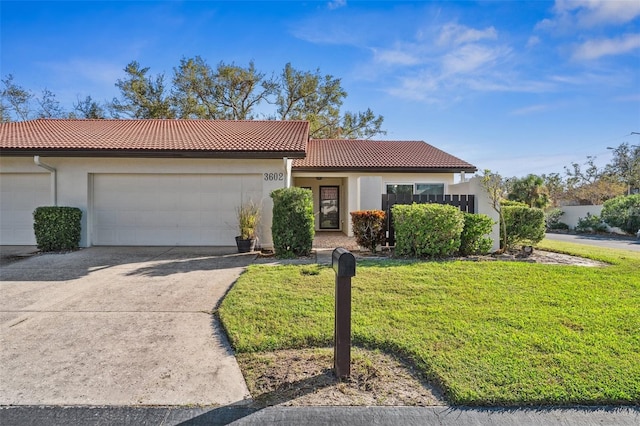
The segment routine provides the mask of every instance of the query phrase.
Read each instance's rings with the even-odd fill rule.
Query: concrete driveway
[[[235,248],[133,247],[93,247],[70,253],[38,255],[5,264],[0,269],[0,405],[227,405],[247,399],[250,395],[233,353],[212,312],[230,287],[255,256],[234,254]]]

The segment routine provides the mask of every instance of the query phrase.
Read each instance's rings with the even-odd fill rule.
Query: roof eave
[[[4,148],[0,150],[0,156],[14,156],[37,155],[51,157],[94,157],[117,158],[224,158],[247,159],[279,159],[285,157],[293,159],[301,159],[305,157],[305,151],[277,151],[223,150],[219,151],[209,150],[148,150],[118,149],[67,149],[35,148]]]
[[[473,173],[478,170],[475,166],[457,167],[297,167],[294,165],[292,169],[293,172],[371,172],[394,173],[458,173],[462,172],[469,173]]]

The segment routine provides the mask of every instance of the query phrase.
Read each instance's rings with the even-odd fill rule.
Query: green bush
[[[576,226],[575,231],[581,233],[588,233],[607,232],[607,226],[603,221],[600,216],[587,213],[587,216],[584,218],[579,218]]]
[[[393,205],[392,214],[394,223],[396,244],[395,248],[396,254],[404,256],[427,257],[442,257],[449,256],[457,252],[460,247],[460,240],[464,225],[463,213],[457,208],[449,205],[429,204],[415,204],[409,205]]]
[[[482,214],[463,213],[464,227],[461,236],[461,241],[459,253],[464,256],[475,254],[486,254],[491,250],[493,243],[491,238],[486,235],[491,233],[494,222],[489,216]]]
[[[375,254],[377,246],[383,244],[386,238],[385,219],[386,215],[384,211],[380,210],[366,210],[364,211],[356,211],[350,213],[354,235],[359,246],[366,248]]]
[[[561,227],[556,227],[557,224],[561,223],[560,218],[564,215],[564,211],[558,208],[554,208],[545,212],[545,223],[547,229],[565,229]],[[564,224],[567,226],[567,230],[569,225]]]
[[[274,244],[274,249],[277,257],[286,258],[310,255],[312,248],[313,240],[315,235],[312,192],[307,189],[292,187],[275,190],[270,193],[273,200],[272,236]]]
[[[517,244],[526,245],[535,245],[543,239],[545,235],[545,223],[544,212],[538,208],[531,208],[527,206],[502,206],[502,212],[506,224],[507,236],[507,245],[506,249],[514,248]]]
[[[547,228],[550,230],[569,230],[569,225],[563,222],[559,222],[548,225]]]
[[[630,234],[636,234],[640,228],[640,194],[633,194],[635,195],[621,196],[609,200],[604,203],[601,217],[608,225],[617,227]]]
[[[40,207],[36,208],[33,214],[34,220],[34,232],[38,248],[45,252],[67,250],[78,250],[81,236],[81,226],[82,212],[79,208],[71,207],[52,207]]]

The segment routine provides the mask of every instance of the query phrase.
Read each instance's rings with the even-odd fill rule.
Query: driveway
[[[235,248],[133,247],[93,247],[70,253],[38,255],[4,264],[0,269],[0,405],[227,405],[249,398],[249,393],[233,353],[212,312],[245,267],[253,261],[254,255],[234,254]]]
[[[553,240],[577,243],[601,247],[619,249],[636,251],[640,251],[640,240],[632,237],[626,237],[622,236],[618,237],[593,234],[565,234],[547,233],[546,238]]]

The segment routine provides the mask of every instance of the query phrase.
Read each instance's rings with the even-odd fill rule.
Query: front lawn
[[[479,405],[550,404],[640,404],[640,253],[594,248],[545,240],[540,246],[608,262],[612,265],[604,268],[544,265],[514,262],[473,262],[363,261],[358,263],[356,276],[353,280],[353,302],[352,331],[355,345],[399,353],[413,362],[424,374],[441,387],[452,404]],[[333,330],[333,269],[317,266],[265,266],[253,265],[238,281],[220,306],[219,315],[237,352],[254,352],[281,349],[331,346]]]

